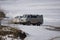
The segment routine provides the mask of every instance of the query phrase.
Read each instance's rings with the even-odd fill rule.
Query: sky
[[[29,14],[41,14],[45,17],[44,18],[45,23],[46,21],[50,23],[51,21],[54,25],[55,22],[55,24],[59,24],[60,26],[60,21],[59,23],[60,19],[60,0],[0,0],[0,8],[4,10],[5,10],[6,14],[6,16],[10,17],[14,17],[18,15]]]

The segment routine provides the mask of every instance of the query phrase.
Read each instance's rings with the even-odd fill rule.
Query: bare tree
[[[0,27],[1,25],[1,21],[4,17],[5,19],[5,14],[3,10],[2,12],[0,9]]]

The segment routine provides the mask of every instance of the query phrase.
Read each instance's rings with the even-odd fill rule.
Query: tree
[[[0,27],[1,25],[1,21],[4,17],[5,19],[5,14],[3,10],[2,12],[0,9]]]

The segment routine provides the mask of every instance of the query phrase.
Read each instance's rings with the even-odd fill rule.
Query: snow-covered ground
[[[60,31],[55,31],[44,29],[50,26],[42,26],[44,25],[38,26],[28,25],[16,24],[4,24],[18,29],[20,29],[24,31],[30,35],[26,35],[28,36],[24,39],[27,40],[49,40],[55,37],[60,37]],[[59,38],[59,40],[60,40],[60,39]]]
[[[2,0],[4,1],[0,0],[0,8],[4,10],[6,12],[6,16],[11,17],[19,16],[25,14],[40,14],[38,15],[42,14],[44,19],[44,25],[48,24],[46,25],[52,25],[57,27],[58,25],[60,28],[60,0]],[[24,25],[16,24],[18,25],[14,24],[7,24],[9,25],[7,26],[11,26],[15,28],[20,29],[24,31],[30,35],[25,39],[28,40],[50,40],[50,39],[55,37],[58,36],[56,37],[60,36],[60,32],[58,31],[53,31],[44,29],[49,26],[38,26],[28,25],[30,26],[26,25]],[[7,25],[6,23],[3,25]],[[9,18],[8,20],[10,20]],[[59,38],[59,40],[60,40],[60,39]]]

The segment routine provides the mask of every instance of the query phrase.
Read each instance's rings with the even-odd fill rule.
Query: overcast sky
[[[19,15],[26,14],[43,14],[44,16],[45,21],[53,22],[57,22],[55,23],[60,24],[59,20],[60,22],[60,0],[0,0],[0,8],[6,11],[7,12],[7,16],[9,16],[13,17]],[[14,13],[14,16],[13,15]]]

